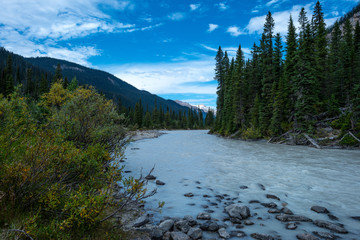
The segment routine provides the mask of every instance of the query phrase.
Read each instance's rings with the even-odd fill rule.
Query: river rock
[[[270,194],[266,194],[266,198],[270,199],[274,199],[280,201],[280,198],[274,195]]]
[[[262,206],[269,208],[276,208],[277,206],[277,204],[273,202],[269,202],[271,203],[261,203]]]
[[[189,226],[188,221],[184,220],[180,220],[180,221],[175,222],[174,227],[179,230],[185,233],[187,233],[191,227]]]
[[[162,229],[158,228],[160,227],[156,227],[152,230],[151,235],[151,239],[154,240],[162,240],[163,238],[163,233]]]
[[[165,185],[165,183],[159,180],[156,180],[156,185]]]
[[[190,237],[184,233],[182,232],[171,232],[170,235],[172,240],[190,240]]]
[[[245,232],[238,230],[233,230],[235,231],[230,231],[230,236],[232,237],[243,238],[247,236]]]
[[[193,197],[195,195],[192,193],[187,193],[183,195],[186,197]]]
[[[319,206],[313,206],[312,205],[311,210],[316,212],[319,213],[329,213],[329,212],[325,207]]]
[[[255,224],[253,222],[249,220],[245,220],[244,223],[244,224],[248,226],[253,225]]]
[[[201,239],[202,237],[202,230],[200,228],[194,227],[192,228],[190,228],[187,234],[188,234],[188,236],[192,239]]]
[[[197,219],[202,220],[210,220],[211,218],[212,217],[208,214],[203,212],[204,213],[200,213],[197,215]]]
[[[165,220],[159,224],[159,228],[164,232],[170,231],[173,228],[174,224],[174,220],[170,219],[166,219],[168,220]]]
[[[252,233],[250,236],[255,239],[262,240],[275,240],[274,237],[270,236],[272,235],[257,233]]]
[[[281,212],[285,214],[292,215],[293,215],[293,213],[289,208],[285,207],[281,209]]]
[[[276,218],[278,220],[284,222],[296,221],[301,222],[312,222],[312,219],[302,216],[296,215],[280,214],[281,215],[277,215]]]
[[[335,232],[345,234],[349,232],[343,227],[333,223],[326,221],[321,220],[317,220],[313,222],[315,223],[314,224],[319,227],[328,229]]]
[[[244,185],[242,185],[241,184],[240,189],[244,189],[242,190],[247,189],[248,189],[248,187]]]
[[[260,201],[256,200],[251,200],[250,199],[249,204],[260,203]]]
[[[273,209],[269,209],[268,212],[268,213],[273,214],[278,214],[282,212],[282,211],[276,208],[271,208]]]
[[[212,197],[206,194],[204,194],[203,197],[205,198],[209,198]]]
[[[287,223],[286,225],[286,229],[291,230],[295,230],[297,227],[296,223]]]
[[[334,216],[334,215],[329,213],[328,216],[330,220],[337,221],[339,220],[338,217]]]
[[[197,221],[193,219],[193,217],[189,215],[185,215],[183,219],[187,221],[188,221],[189,226],[193,227],[193,226],[197,225]]]
[[[248,207],[246,206],[242,206],[238,204],[231,204],[225,208],[225,210],[229,215],[229,216],[234,218],[245,219],[249,217],[250,215],[250,211]]]
[[[230,238],[230,234],[227,232],[225,228],[220,228],[218,231],[219,236],[222,238],[226,239]]]
[[[155,180],[156,178],[156,177],[150,174],[146,176],[145,179],[148,180]]]
[[[242,223],[241,220],[242,219],[236,218],[231,217],[230,220],[232,223],[237,224],[241,224]]]
[[[264,191],[266,190],[265,186],[262,184],[258,183],[259,188]]]
[[[140,216],[135,222],[133,225],[133,227],[137,228],[142,226],[149,222],[150,222],[150,220],[148,214],[143,214],[145,215]]]
[[[331,233],[327,232],[320,232],[314,231],[313,234],[323,239],[332,240],[334,240],[340,238],[340,237]]]
[[[351,218],[355,220],[356,220],[360,221],[360,216],[352,216]]]
[[[200,227],[203,231],[209,231],[213,232],[218,230],[219,229],[219,225],[214,221],[209,221],[211,220],[207,221],[201,224]]]
[[[296,235],[297,239],[302,240],[318,240],[320,239],[308,233],[303,233],[301,234]]]

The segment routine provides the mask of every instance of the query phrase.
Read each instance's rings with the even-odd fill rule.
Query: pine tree
[[[74,77],[70,83],[68,87],[69,92],[70,91],[74,91],[78,86],[78,82],[76,77]]]
[[[273,39],[274,21],[270,11],[266,17],[266,21],[264,25],[264,30],[261,43],[262,49],[262,62],[263,66],[262,79],[261,109],[260,116],[260,130],[263,135],[267,135],[271,117],[272,115],[272,104],[273,106],[272,97],[272,88],[274,81],[273,51]]]
[[[350,103],[350,97],[351,89],[353,85],[353,74],[354,54],[353,33],[352,25],[351,24],[349,19],[348,18],[345,22],[343,33],[342,48],[342,53],[341,55],[343,56],[342,61],[343,64],[342,69],[342,76],[344,88],[342,99],[345,99],[345,104],[348,106]]]
[[[215,58],[216,62],[215,69],[215,75],[214,80],[218,81],[217,94],[217,115],[215,127],[215,131],[218,131],[221,127],[221,117],[223,109],[224,101],[224,87],[223,89],[224,82],[224,78],[225,74],[223,62],[224,56],[224,54],[221,48],[221,46],[220,45],[217,54]]]
[[[234,59],[232,58],[230,66],[227,70],[225,81],[224,105],[224,109],[222,114],[223,122],[222,128],[225,132],[226,136],[227,135],[233,131],[233,120],[234,116],[233,111],[233,74],[234,68],[235,62],[234,64]]]
[[[48,82],[44,74],[42,74],[41,77],[39,89],[40,94],[42,94],[48,92],[49,88],[48,87]]]
[[[5,84],[4,95],[7,96],[13,92],[14,88],[14,83],[12,69],[12,56],[10,53],[7,58],[7,60],[5,68]]]
[[[341,97],[345,94],[343,94],[344,90],[344,87],[341,74],[342,72],[342,65],[341,58],[342,60],[341,51],[341,31],[338,22],[335,22],[331,35],[330,52],[329,50],[328,67],[329,65],[328,72],[328,76],[329,92],[330,92],[335,95],[335,99],[339,102],[339,99],[341,103],[342,101]]]
[[[237,51],[236,58],[234,67],[233,86],[234,84],[233,99],[233,106],[232,111],[234,115],[233,120],[234,127],[233,125],[234,130],[238,130],[244,128],[245,126],[245,121],[244,117],[245,111],[245,107],[244,103],[245,99],[245,94],[244,69],[244,56],[240,44]]]
[[[326,75],[327,71],[327,43],[326,36],[327,34],[326,29],[326,25],[324,21],[324,18],[321,5],[319,1],[317,1],[314,11],[312,22],[313,24],[314,46],[315,68],[316,77],[320,87],[320,99],[325,100],[330,93],[329,91],[329,87],[327,83]]]
[[[62,65],[58,64],[55,70],[55,74],[53,78],[53,82],[60,81],[58,80],[62,80],[62,71],[61,66]]]

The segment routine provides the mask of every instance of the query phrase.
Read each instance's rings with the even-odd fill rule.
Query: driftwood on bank
[[[316,147],[316,148],[321,149],[321,148],[317,143],[315,140],[308,136],[308,134],[304,133],[303,135],[305,136],[310,143]]]
[[[349,131],[348,133],[356,140],[359,142],[360,142],[360,139],[356,137],[353,133]]]

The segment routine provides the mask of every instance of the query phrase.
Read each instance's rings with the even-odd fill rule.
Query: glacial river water
[[[268,213],[266,208],[256,203],[250,205],[249,200],[257,200],[263,203],[274,202],[280,207],[284,204],[297,215],[302,215],[315,220],[325,220],[342,224],[350,233],[346,235],[336,234],[344,239],[360,239],[360,222],[351,218],[351,216],[360,216],[360,151],[344,150],[325,150],[299,146],[292,146],[269,144],[263,141],[251,142],[227,139],[207,134],[207,131],[168,131],[157,139],[146,139],[130,143],[126,150],[125,170],[130,171],[133,176],[139,176],[141,170],[145,175],[155,164],[154,176],[167,184],[163,186],[156,186],[155,181],[150,181],[148,187],[157,189],[157,194],[148,200],[145,207],[149,210],[157,206],[158,201],[165,201],[165,206],[161,212],[154,211],[154,221],[158,221],[162,216],[180,217],[190,215],[196,218],[197,214],[206,210],[212,210],[211,217],[219,219],[220,224],[227,224],[229,232],[233,227],[231,222],[221,222],[226,215],[223,211],[225,199],[220,201],[215,196],[219,194],[227,194],[229,200],[248,206],[253,216],[249,219],[256,224],[240,229],[249,235],[255,232],[282,236],[282,239],[296,239],[296,234],[315,231],[330,232],[326,229],[320,228],[311,223],[299,223],[297,230],[286,230],[285,224],[275,219],[275,214]],[[310,210],[313,205],[319,205],[327,208],[338,220],[330,220],[326,214],[319,214]],[[266,194],[272,194],[280,197],[280,201],[266,198]],[[187,193],[193,193],[194,197],[188,198],[183,195]],[[265,186],[264,191],[259,184]],[[210,198],[203,197],[206,193]],[[241,186],[249,187],[243,190]],[[204,205],[209,206],[205,210]]]

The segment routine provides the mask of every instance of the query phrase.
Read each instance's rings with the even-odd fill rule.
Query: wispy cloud
[[[144,90],[149,91],[155,94],[182,93],[216,94],[216,85],[206,84],[209,82],[213,81],[213,72],[214,62],[213,57],[209,57],[202,60],[165,63],[131,64],[129,64],[107,68],[107,70],[113,73],[118,77],[138,88]]]
[[[209,27],[207,31],[210,32],[214,31],[215,30],[220,26],[216,24],[209,24]]]
[[[185,13],[179,12],[174,12],[176,13],[172,13],[168,15],[168,18],[174,21],[178,21],[184,19],[185,17]]]
[[[227,31],[229,33],[231,34],[229,35],[236,37],[240,35],[245,34],[243,31],[241,31],[239,27],[235,26],[232,26],[228,28]]]
[[[224,51],[227,51],[230,57],[235,57],[238,49],[238,47],[222,47],[223,52]],[[247,59],[248,58],[249,58],[251,54],[251,50],[250,48],[242,47],[242,51]],[[208,46],[204,44],[200,44],[202,47],[208,50],[213,52],[217,52],[218,50],[218,48]]]
[[[190,10],[193,11],[194,11],[200,7],[200,4],[190,4],[189,7],[190,5]]]
[[[225,2],[221,2],[215,5],[219,8],[219,10],[223,11],[228,9],[229,8],[228,4],[227,6]]]
[[[302,7],[304,7],[309,19],[311,18],[311,14],[312,12],[310,8],[311,8],[312,4],[308,4],[304,6],[300,5],[296,5],[291,8],[293,9],[282,11],[276,12],[272,14],[275,23],[275,27],[274,32],[276,33],[280,33],[284,36],[287,32],[288,23],[290,16],[291,15],[292,15],[294,22],[295,26],[298,26],[297,19],[298,19],[298,15]],[[251,18],[248,24],[245,28],[245,32],[246,31],[251,34],[256,33],[260,33],[263,31],[263,27],[265,22],[266,15],[262,15],[264,16],[260,16]]]
[[[48,56],[60,58],[88,65],[87,59],[92,56],[99,55],[100,51],[93,46],[86,45],[70,46],[60,46],[57,42],[71,39],[78,38],[101,32],[109,33],[116,32],[131,32],[132,29],[136,29],[134,24],[119,22],[114,20],[100,9],[100,6],[109,6],[118,11],[132,10],[136,7],[132,2],[128,1],[104,0],[91,0],[87,1],[81,0],[67,0],[57,1],[39,0],[35,1],[19,0],[13,0],[11,1],[3,1],[1,5],[2,11],[0,18],[0,45],[1,45],[19,54],[27,56]]]

